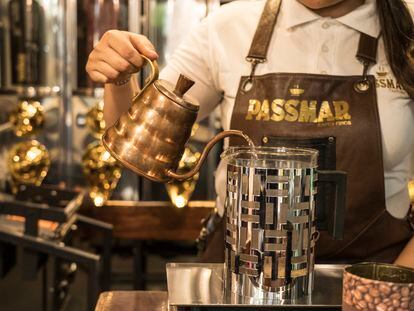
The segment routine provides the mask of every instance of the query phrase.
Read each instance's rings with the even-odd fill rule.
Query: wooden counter
[[[201,222],[212,210],[215,206],[215,201],[191,201],[187,207],[179,209],[175,207],[169,202],[141,201],[109,201],[104,207],[83,207],[81,213],[90,217],[112,224],[114,227],[114,237],[118,238],[142,240],[186,241],[194,241],[199,235],[201,228]]]
[[[188,206],[180,209],[173,206],[171,202],[141,201],[108,201],[106,205],[102,207],[93,207],[89,204],[85,203],[81,209],[81,213],[87,216],[112,224],[114,228],[113,233],[114,238],[133,240],[134,245],[133,282],[134,289],[140,290],[145,289],[146,283],[146,245],[145,241],[149,240],[156,241],[189,241],[193,242],[198,238],[202,225],[202,220],[215,208],[215,201],[191,201]]]
[[[100,295],[95,311],[164,311],[168,311],[168,297],[167,292],[145,291],[113,291],[111,292],[105,292]]]

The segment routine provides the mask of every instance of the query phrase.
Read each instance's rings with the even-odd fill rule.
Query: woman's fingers
[[[93,71],[88,71],[88,73],[90,77],[94,82],[101,83],[108,83],[108,81],[109,81],[107,77],[101,73],[95,70],[91,70]]]
[[[141,53],[143,54],[152,60],[154,60],[158,58],[158,54],[156,52],[155,48],[151,42],[145,36],[132,33],[128,33],[130,41],[135,48],[136,49]]]
[[[96,70],[107,77],[109,81],[114,81],[119,78],[119,77],[121,73],[115,69],[110,65],[107,63],[103,61],[99,61],[96,66]]]
[[[86,70],[93,81],[103,83],[114,82],[122,77],[124,78],[130,74],[138,71],[145,63],[141,53],[152,60],[159,58],[152,43],[144,36],[128,32],[115,30],[110,30],[105,33],[89,56],[88,62],[86,66]]]
[[[106,62],[99,60],[87,65],[87,70],[91,77],[95,82],[102,82],[102,80],[105,80],[104,84],[105,83],[115,81],[120,77],[122,73],[114,68]],[[98,72],[99,74],[99,78],[98,76],[99,81],[95,81],[91,74],[93,72]]]
[[[117,31],[109,31],[104,35],[103,40],[107,41],[108,46],[117,52],[121,57],[129,62],[135,66],[135,67],[140,68],[143,66],[143,60],[138,51],[133,45],[129,39],[127,32]]]
[[[122,73],[126,73],[131,74],[136,72],[139,71],[139,67],[136,66],[131,63],[120,55],[114,49],[110,48],[109,48],[102,52],[98,52],[99,54],[99,58],[103,61],[107,63],[112,67],[118,71]]]

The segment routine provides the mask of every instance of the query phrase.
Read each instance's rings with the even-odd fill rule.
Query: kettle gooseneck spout
[[[225,138],[231,136],[237,136],[242,138],[246,140],[251,145],[251,139],[245,134],[241,131],[235,130],[229,130],[221,132],[211,139],[205,147],[201,156],[195,167],[190,171],[186,173],[182,174],[177,173],[172,170],[168,170],[165,174],[169,177],[176,180],[182,181],[190,178],[197,174],[211,149],[213,148],[216,143]]]

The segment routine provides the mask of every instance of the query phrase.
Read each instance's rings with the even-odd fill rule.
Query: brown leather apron
[[[385,203],[384,178],[380,124],[375,83],[375,77],[367,74],[369,67],[376,63],[377,39],[361,33],[357,57],[361,62],[362,75],[348,76],[335,76],[314,74],[288,73],[272,73],[258,76],[254,74],[257,66],[267,61],[266,56],[280,6],[280,0],[268,0],[262,15],[246,60],[252,64],[251,74],[241,78],[231,121],[231,129],[241,130],[248,134],[257,145],[296,144],[300,146],[303,141],[325,141],[333,152],[333,159],[327,160],[327,169],[335,169],[347,172],[347,195],[344,240],[334,241],[323,231],[315,249],[320,262],[337,261],[348,262],[366,260],[391,261],[395,259],[412,235],[407,221],[394,219],[386,210]],[[331,196],[330,189],[326,188],[322,199],[328,203]],[[231,139],[231,144],[240,144],[239,140]]]
[[[377,46],[377,39],[361,33],[358,51],[356,56],[361,62],[362,75],[350,76],[333,76],[310,74],[273,73],[260,76],[254,76],[256,66],[266,61],[266,55],[280,6],[280,0],[268,0],[259,23],[247,60],[253,64],[250,75],[241,78],[231,121],[231,128],[243,130],[259,145],[291,145],[307,147],[325,145],[323,157],[319,164],[322,169],[347,171],[348,175],[347,206],[345,224],[345,238],[341,241],[334,241],[323,231],[316,247],[319,262],[350,262],[368,260],[390,262],[395,259],[412,236],[412,232],[406,220],[395,219],[385,209],[384,176],[382,158],[380,123],[378,114],[375,84],[375,77],[366,75],[369,67],[376,62]],[[202,262],[224,261],[223,226],[219,225],[208,240],[206,250],[201,257]],[[333,199],[332,190],[327,185],[318,189],[318,202],[329,206]],[[232,140],[231,144],[238,144],[243,142]]]

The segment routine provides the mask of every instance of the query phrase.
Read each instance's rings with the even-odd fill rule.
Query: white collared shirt
[[[223,129],[229,129],[232,112],[240,78],[250,73],[250,63],[245,61],[261,14],[266,0],[238,0],[222,7],[203,21],[197,29],[189,35],[176,51],[161,74],[161,78],[176,82],[179,73],[185,74],[195,80],[196,84],[190,92],[200,103],[200,118],[207,116],[216,106],[220,105]],[[375,0],[366,0],[364,4],[345,16],[334,19],[319,16],[295,0],[283,0],[277,24],[268,51],[268,62],[258,65],[256,75],[279,72],[308,73],[334,75],[362,75],[363,67],[355,57],[361,32],[377,38],[380,33],[380,25],[377,13]],[[382,135],[387,209],[394,217],[403,218],[407,212],[409,205],[407,182],[412,175],[412,162],[414,146],[414,104],[407,94],[396,87],[396,81],[386,59],[383,41],[379,41],[377,64],[368,71],[377,78],[377,93]],[[216,174],[216,190],[218,194],[218,207],[221,212],[225,196],[225,166],[220,164]],[[412,9],[414,4],[408,4]]]

